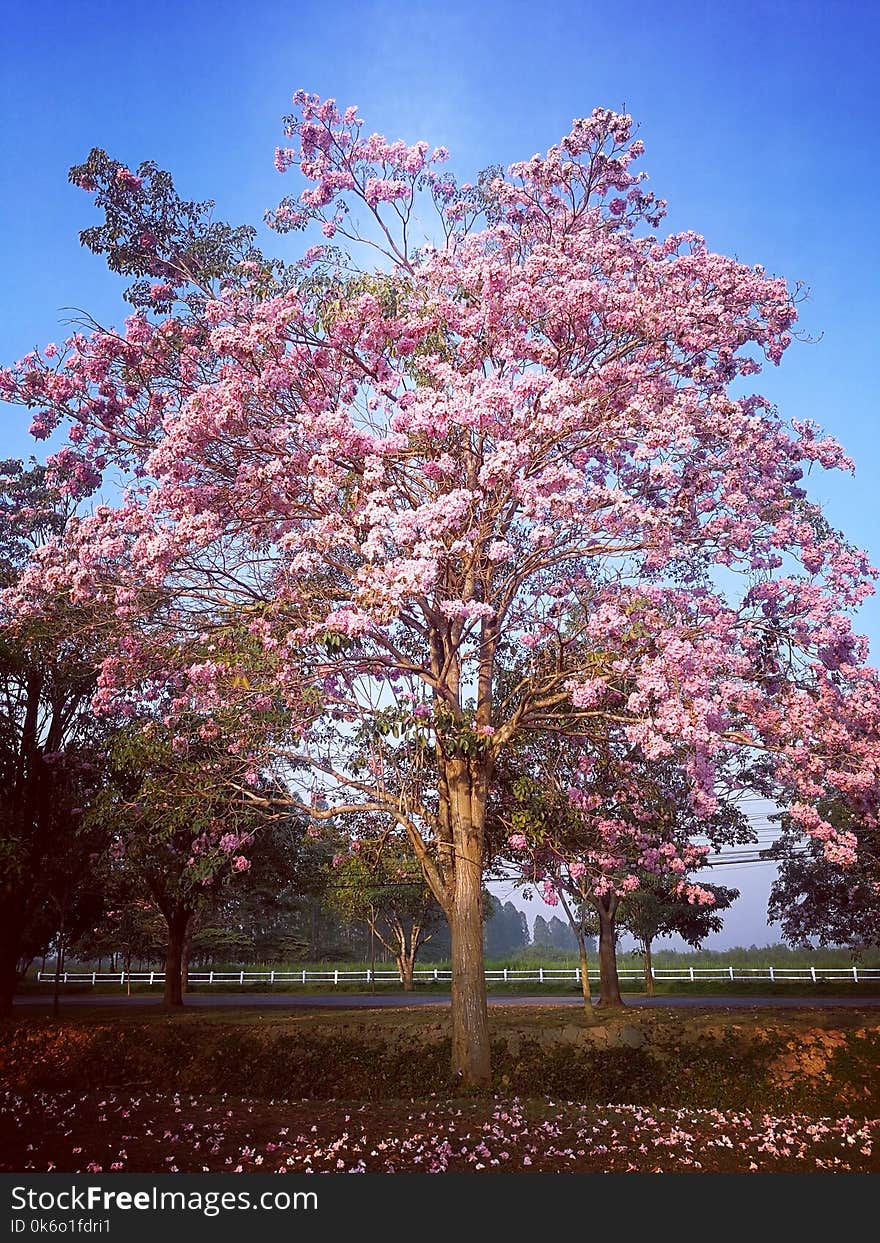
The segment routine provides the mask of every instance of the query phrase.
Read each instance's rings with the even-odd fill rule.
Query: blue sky
[[[0,67],[0,152],[5,184],[0,206],[4,282],[0,302],[0,359],[10,361],[34,346],[63,337],[64,307],[85,308],[105,324],[121,321],[118,281],[78,245],[77,232],[95,220],[88,196],[66,184],[67,169],[96,144],[132,166],[147,157],[170,169],[185,197],[216,199],[221,218],[254,223],[292,187],[272,166],[292,91],[299,86],[358,105],[369,126],[394,137],[446,145],[463,178],[489,163],[525,158],[567,133],[569,120],[598,106],[630,111],[639,123],[652,188],[669,202],[668,228],[694,228],[716,248],[810,287],[800,326],[812,343],[797,344],[760,386],[788,417],[813,418],[843,442],[857,463],[856,478],[819,475],[812,489],[832,520],[880,564],[876,493],[880,451],[875,408],[880,237],[874,214],[880,197],[877,49],[880,44],[880,5],[850,0],[630,3],[418,3],[189,0],[138,5],[50,0],[35,10],[6,4]],[[763,869],[749,868],[729,882],[749,887],[721,942],[765,941]],[[30,453],[25,423],[14,411],[1,425],[0,455]],[[861,626],[880,662],[880,604],[874,599],[863,611]],[[272,242],[275,252],[292,257],[297,235]]]

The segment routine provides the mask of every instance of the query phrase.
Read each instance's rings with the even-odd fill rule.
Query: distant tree
[[[90,706],[100,654],[87,636],[86,608],[57,601],[46,607],[50,616],[17,624],[0,604],[0,904],[3,924],[0,939],[0,1012],[8,1012],[19,980],[34,952],[39,952],[71,921],[75,902],[82,900],[83,858],[95,849],[82,834],[82,818],[97,782],[102,744]],[[16,586],[27,559],[72,521],[73,507],[47,479],[45,468],[11,460],[0,462],[0,590]],[[53,632],[56,625],[67,634],[60,642]]]
[[[92,926],[86,928],[70,943],[70,955],[78,961],[102,963],[106,957],[110,971],[119,963],[125,972],[131,971],[133,961],[153,963],[163,950],[166,942],[166,928],[161,913],[137,878],[116,866],[115,861],[105,856],[96,872],[101,889],[102,903]]]
[[[783,817],[781,838],[764,854],[779,861],[779,872],[769,894],[768,919],[780,924],[784,938],[791,945],[808,946],[814,940],[821,946],[832,945],[846,946],[857,954],[869,948],[880,946],[880,842],[876,830],[864,827],[838,802],[828,801],[821,808],[821,814],[840,830],[852,833],[858,841],[857,860],[850,868],[840,869],[826,859],[821,842],[812,839],[805,843],[793,832],[787,817]]]
[[[498,898],[487,892],[485,899],[484,946],[485,955],[490,958],[502,958],[528,945],[528,924],[525,914],[509,901],[502,904]]]
[[[380,944],[391,953],[397,966],[404,991],[412,991],[415,961],[422,946],[431,939],[435,929],[444,919],[443,911],[429,889],[416,859],[404,844],[389,839],[375,847],[357,840],[354,851],[334,857],[328,874],[325,902],[346,921],[363,923]]]
[[[574,950],[576,946],[576,941],[573,931],[568,923],[555,916],[548,922],[551,932],[551,944],[558,949],[567,950]]]
[[[564,739],[547,739],[544,745],[521,750],[519,771],[501,772],[498,820],[507,825],[509,850],[525,885],[537,886],[550,906],[561,906],[578,947],[585,1008],[593,1006],[586,943],[595,926],[598,934],[600,1005],[613,1008],[623,1004],[617,965],[618,913],[621,903],[651,877],[689,905],[712,905],[712,889],[695,882],[691,874],[703,867],[709,847],[694,844],[701,835],[714,845],[753,838],[752,830],[732,797],[723,797],[722,783],[726,778],[734,789],[744,774],[718,766],[719,797],[702,805],[687,774],[685,754],[661,760],[648,759],[637,747],[598,746],[586,761],[578,747],[570,747]]]
[[[240,961],[277,961],[289,955],[292,948],[296,957],[306,948],[304,926],[309,919],[308,903],[318,906],[325,892],[325,868],[329,855],[327,847],[309,835],[305,818],[297,812],[263,820],[248,850],[249,868],[235,874],[234,883],[221,885],[212,901],[204,905],[202,918],[193,927],[188,949],[190,957]]]
[[[668,882],[652,875],[644,875],[639,887],[626,895],[618,908],[617,917],[618,928],[629,932],[640,944],[644,960],[645,992],[652,996],[655,991],[652,964],[652,944],[656,939],[674,935],[678,935],[694,948],[699,948],[703,940],[710,934],[721,931],[723,924],[722,911],[727,910],[739,895],[739,890],[707,884],[702,886],[713,895],[714,900],[711,905],[696,904],[679,894]]]
[[[232,798],[221,774],[229,760],[215,737],[189,747],[186,755],[175,749],[159,728],[120,728],[113,742],[108,780],[94,802],[91,813],[94,822],[106,825],[114,835],[111,853],[118,867],[142,886],[167,923],[164,1005],[182,1006],[185,981],[187,942],[195,914],[214,903],[223,884],[252,867],[248,852],[264,817],[248,800]]]
[[[560,919],[555,915],[546,920],[538,914],[534,921],[532,939],[533,944],[573,951],[577,948],[576,937],[569,923]]]

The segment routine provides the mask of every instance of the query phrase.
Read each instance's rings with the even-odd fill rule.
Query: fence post
[[[544,974],[543,967],[539,967],[539,980],[542,984],[544,981]]]
[[[503,977],[505,982],[509,981],[508,980],[508,969],[506,966],[503,970]]]
[[[695,978],[694,973],[694,969],[692,966],[689,968],[690,980],[692,982],[693,982]]]
[[[576,968],[574,971],[574,980],[577,984],[579,977],[579,969]]]
[[[92,973],[92,983],[93,987],[95,986],[96,982],[96,973],[94,970]]]
[[[439,975],[438,970],[436,967],[433,972],[433,976],[435,982],[439,980]]]
[[[769,968],[769,978],[771,981],[775,981],[774,969],[771,965]]]
[[[306,972],[304,969],[302,972],[302,984],[305,985],[307,981],[306,978]]]
[[[125,971],[123,970],[120,975],[120,984],[124,986],[125,980]]]
[[[730,966],[729,971],[729,976],[731,981],[734,981],[734,970],[733,966]]]
[[[209,977],[209,983],[213,985],[214,979],[214,973],[213,969],[211,969]]]
[[[853,974],[854,982],[859,983],[858,975],[858,971],[857,966],[853,966],[852,970]]]
[[[270,973],[270,985],[274,985],[275,975],[274,968]]]
[[[339,972],[337,968],[334,972],[334,985],[338,985],[339,981]]]
[[[815,967],[811,966],[810,969],[812,981],[815,984],[817,979]]]
[[[150,978],[149,982],[151,986],[154,984],[154,978],[155,972],[151,970],[150,974]]]
[[[68,981],[68,974],[66,971],[64,974],[64,983],[66,984]]]

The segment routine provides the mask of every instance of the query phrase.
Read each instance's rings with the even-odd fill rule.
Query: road
[[[363,1009],[426,1006],[444,1007],[451,1003],[448,995],[433,993],[335,993],[331,994],[261,993],[192,993],[187,996],[185,1006],[195,1008],[258,1007],[262,1008]],[[774,996],[668,995],[652,997],[628,993],[625,1004],[635,1007],[669,1007],[735,1009],[780,1008],[857,1008],[880,1007],[880,996]],[[154,994],[78,994],[61,995],[61,1006],[82,1008],[159,1007],[162,1001]],[[520,996],[513,994],[488,994],[489,1006],[582,1006],[582,999],[577,995]],[[51,1008],[51,997],[30,994],[16,998],[16,1007]]]

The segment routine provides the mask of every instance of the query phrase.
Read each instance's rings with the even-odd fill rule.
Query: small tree
[[[525,883],[541,886],[546,903],[562,906],[578,945],[585,1007],[592,1008],[586,944],[594,919],[598,930],[600,1005],[610,1007],[623,1005],[617,965],[618,917],[619,905],[640,889],[646,878],[688,906],[711,906],[715,892],[693,881],[690,874],[704,865],[710,846],[754,837],[744,816],[731,799],[715,797],[712,805],[701,805],[681,760],[648,760],[638,748],[622,749],[613,743],[595,744],[591,753],[562,739],[520,752],[523,772],[508,775],[499,792],[499,822],[506,827],[509,851]],[[746,774],[719,770],[718,781],[746,780]],[[710,844],[695,845],[700,835]]]
[[[764,855],[779,861],[779,871],[769,894],[768,919],[781,925],[783,936],[790,945],[809,946],[816,940],[821,945],[847,945],[856,955],[866,948],[880,946],[880,844],[876,829],[862,825],[840,801],[827,800],[820,806],[822,816],[856,837],[859,843],[858,858],[852,867],[844,871],[828,862],[820,842],[803,843],[794,831],[787,815],[783,817],[783,834]]]
[[[326,898],[328,905],[347,921],[363,923],[384,948],[392,955],[397,966],[404,991],[409,992],[413,990],[414,966],[420,948],[430,940],[434,929],[443,919],[443,913],[425,882],[420,868],[409,850],[400,843],[385,841],[375,846],[357,840],[351,853],[334,857],[327,883]]]
[[[95,961],[100,964],[106,956],[111,971],[118,961],[125,972],[130,972],[133,960],[153,964],[166,945],[167,930],[163,917],[136,875],[122,867],[107,853],[95,870],[96,879],[101,886],[102,904],[93,925],[85,929],[70,945],[71,954],[81,961]]]
[[[723,924],[722,911],[727,910],[739,895],[739,891],[728,887],[705,884],[700,887],[713,898],[710,904],[690,901],[668,883],[655,876],[649,874],[641,876],[639,888],[625,895],[617,914],[618,928],[631,934],[639,943],[643,954],[645,990],[648,995],[654,995],[655,991],[651,951],[653,942],[659,938],[678,935],[694,948],[698,948],[706,937],[722,930]]]
[[[222,885],[212,901],[192,939],[191,950],[193,956],[240,959],[243,954],[256,955],[260,961],[278,960],[289,951],[292,942],[302,948],[304,914],[312,901],[315,905],[324,898],[329,853],[327,844],[309,835],[307,818],[295,813],[261,818],[253,844],[248,847],[249,869],[235,873],[234,883]]]
[[[262,815],[243,799],[230,800],[221,774],[229,759],[213,737],[192,748],[186,756],[176,750],[154,723],[142,729],[120,729],[112,746],[110,778],[93,805],[91,818],[111,829],[114,839],[111,851],[117,867],[133,876],[143,887],[162,915],[167,927],[164,1002],[169,1007],[182,1006],[188,934],[195,914],[215,901],[222,885],[234,875],[249,870],[251,861],[243,852],[250,849]]]

